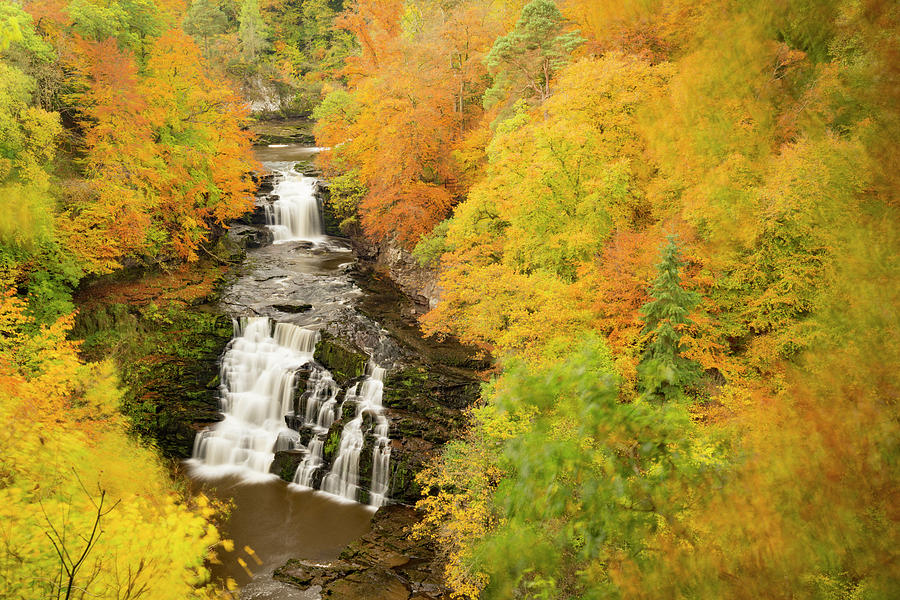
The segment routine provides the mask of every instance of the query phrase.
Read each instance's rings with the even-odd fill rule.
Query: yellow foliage
[[[191,509],[177,493],[153,449],[140,446],[126,434],[125,424],[117,409],[120,396],[111,363],[85,364],[76,356],[76,344],[65,339],[72,318],[65,318],[29,338],[21,329],[27,323],[22,302],[8,296],[0,300],[0,325],[5,343],[0,346],[0,417],[6,425],[0,435],[0,593],[5,598],[48,598],[69,585],[54,544],[65,557],[70,569],[92,538],[94,543],[72,578],[77,597],[137,597],[182,600],[205,581],[204,559],[219,537],[204,511]],[[90,537],[102,498],[97,537]]]

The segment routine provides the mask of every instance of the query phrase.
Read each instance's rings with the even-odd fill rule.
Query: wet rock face
[[[219,409],[219,362],[222,351],[231,338],[232,329],[230,319],[178,303],[164,304],[170,289],[152,289],[148,274],[131,283],[121,283],[148,295],[145,302],[158,302],[163,308],[153,308],[134,300],[129,304],[99,304],[93,307],[81,305],[73,335],[83,340],[82,353],[89,360],[112,358],[117,362],[124,391],[121,409],[128,417],[135,432],[154,440],[165,456],[178,459],[190,457],[197,431],[222,419]],[[182,286],[184,282],[171,282],[172,287]],[[199,296],[198,301],[208,300],[209,296]]]
[[[272,234],[267,228],[250,225],[240,224],[233,224],[229,230],[228,237],[239,247],[245,249],[250,249],[259,248],[272,242],[273,238]]]
[[[390,471],[391,497],[395,501],[412,504],[421,497],[421,489],[415,481],[415,476],[439,451],[442,445],[454,437],[464,426],[464,419],[460,409],[473,403],[479,390],[479,383],[471,379],[440,372],[421,365],[395,371],[387,375],[383,400],[390,423],[389,436],[392,440]]]
[[[324,331],[315,348],[314,359],[330,371],[336,382],[343,387],[352,379],[360,377],[364,374],[368,358],[336,337]]]
[[[253,179],[257,186],[257,196],[263,196],[272,192],[276,182],[276,175],[273,173],[267,173],[259,175],[254,175]]]
[[[449,598],[449,592],[441,582],[443,566],[436,558],[434,548],[427,542],[411,539],[408,529],[422,517],[410,507],[396,505],[380,509],[373,518],[371,530],[360,539],[346,548],[337,560],[322,562],[291,560],[275,571],[275,579],[302,589],[317,592],[321,597],[336,600],[387,600],[436,599]]]
[[[312,309],[312,304],[273,304],[271,307],[278,311],[291,314],[296,314],[306,312]]]
[[[374,243],[359,236],[353,239],[354,249],[362,262],[371,270],[386,272],[392,280],[414,304],[418,313],[422,314],[435,307],[440,300],[441,290],[436,272],[421,265],[411,253],[393,241]]]

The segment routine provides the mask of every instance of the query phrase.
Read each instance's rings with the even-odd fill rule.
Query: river
[[[395,367],[402,352],[378,323],[361,313],[357,305],[363,294],[350,275],[356,261],[346,240],[324,236],[315,193],[316,180],[294,171],[295,163],[312,159],[318,150],[293,144],[259,148],[258,157],[276,177],[272,195],[258,200],[273,241],[251,251],[221,295],[220,309],[232,317],[236,331],[222,358],[220,396],[224,420],[198,435],[188,469],[195,487],[234,504],[223,534],[234,542],[234,552],[220,552],[221,564],[210,565],[215,578],[233,578],[241,586],[241,599],[316,598],[315,591],[302,591],[272,579],[272,571],[290,558],[324,561],[334,559],[347,544],[364,534],[376,509],[388,500],[391,441],[388,435],[389,423],[381,404],[383,375]],[[338,382],[333,374],[312,358],[317,343],[324,335],[343,339],[369,357],[364,375]],[[277,451],[296,460],[292,484],[269,472]]]

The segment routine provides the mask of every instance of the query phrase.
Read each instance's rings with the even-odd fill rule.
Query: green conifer
[[[658,275],[652,286],[650,294],[653,299],[641,308],[645,325],[643,330],[647,343],[638,370],[643,390],[653,398],[671,400],[681,395],[685,387],[696,381],[701,373],[700,365],[681,355],[682,348],[681,340],[685,327],[691,324],[690,313],[700,302],[699,294],[685,289],[681,286],[680,269],[683,265],[675,236],[670,235],[662,253],[661,260],[657,267]]]

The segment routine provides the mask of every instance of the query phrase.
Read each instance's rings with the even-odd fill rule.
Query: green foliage
[[[245,61],[254,61],[269,47],[267,27],[260,14],[258,0],[242,0],[239,16],[239,27],[238,31],[242,55]]]
[[[0,61],[0,212],[0,244],[13,247],[29,248],[51,239],[54,202],[51,195],[49,170],[56,153],[56,141],[62,130],[58,114],[45,111],[34,105],[36,81],[14,66]]]
[[[354,123],[360,112],[360,108],[352,95],[345,90],[341,89],[337,89],[328,93],[317,106],[313,111],[312,116],[314,120],[329,123],[343,122],[344,123]]]
[[[683,265],[675,236],[669,236],[667,245],[662,249],[661,260],[657,267],[658,273],[650,291],[651,300],[641,308],[644,324],[643,334],[647,337],[647,344],[638,367],[638,372],[644,389],[648,394],[670,400],[678,398],[686,387],[695,382],[700,375],[700,367],[696,362],[684,357],[681,341],[684,330],[692,324],[690,314],[700,302],[700,296],[695,292],[686,290],[681,286],[680,270]]]
[[[282,5],[275,21],[279,41],[284,43],[284,47],[276,52],[281,59],[291,65],[297,76],[311,76],[335,72],[343,65],[343,59],[355,48],[355,41],[350,33],[335,27],[335,20],[340,10],[340,3],[335,8],[335,3],[328,0],[304,0],[300,2],[287,2]]]
[[[166,20],[157,3],[152,0],[118,0],[108,3],[100,4],[86,0],[72,0],[68,6],[68,12],[74,23],[75,31],[85,38],[97,41],[103,41],[109,38],[116,38],[121,45],[134,51],[140,57],[145,57],[152,41],[162,33]]]
[[[498,38],[484,60],[495,78],[494,86],[485,93],[485,105],[490,106],[510,92],[516,97],[530,97],[539,102],[545,101],[551,94],[551,79],[568,61],[569,55],[585,41],[575,32],[566,30],[566,22],[554,0],[533,0],[523,7],[520,18],[511,32]]]
[[[368,191],[364,184],[360,181],[358,171],[352,170],[330,179],[329,186],[328,207],[338,222],[338,226],[341,232],[346,234],[358,230],[358,206]]]
[[[413,250],[412,254],[423,267],[434,267],[438,266],[442,255],[448,250],[447,246],[446,239],[450,224],[450,219],[440,222],[430,233],[422,238]]]
[[[563,360],[536,369],[523,364],[511,365],[485,394],[490,405],[475,412],[479,451],[494,457],[487,461],[502,475],[488,501],[494,526],[461,556],[472,572],[487,575],[481,598],[617,598],[619,591],[614,579],[616,565],[627,563],[643,569],[662,557],[655,545],[662,538],[687,536],[685,518],[691,503],[688,486],[700,486],[711,477],[716,464],[702,457],[695,430],[684,407],[641,402],[623,403],[618,398],[612,353],[597,336],[588,336]],[[484,469],[467,450],[449,446],[443,459],[447,472]],[[479,485],[476,479],[460,480],[460,486]],[[509,418],[518,426],[503,425]]]
[[[199,44],[207,57],[211,56],[211,42],[226,32],[229,24],[228,17],[222,10],[218,3],[213,0],[193,0],[185,16],[183,26],[186,33],[199,40]]]

